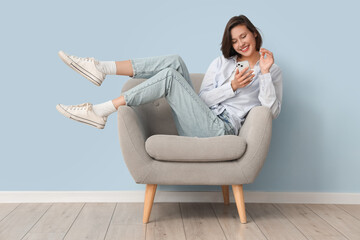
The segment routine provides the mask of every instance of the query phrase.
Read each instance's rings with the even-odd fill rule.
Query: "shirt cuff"
[[[235,91],[233,90],[231,84],[231,80],[229,84],[226,84],[222,86],[222,87],[226,96],[232,97],[236,95],[236,93],[235,95],[236,89]]]
[[[269,73],[265,73],[267,74],[260,74],[260,87],[263,92],[267,86],[271,83],[272,83],[271,74]]]

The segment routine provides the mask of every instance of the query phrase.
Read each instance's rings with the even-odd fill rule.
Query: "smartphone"
[[[237,66],[239,70],[239,74],[244,68],[249,67],[247,71],[245,73],[251,70],[249,64],[249,62],[245,60],[246,61],[237,62]]]

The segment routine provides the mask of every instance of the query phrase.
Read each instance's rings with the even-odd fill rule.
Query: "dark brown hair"
[[[247,27],[249,31],[253,33],[255,35],[253,36],[257,35],[255,38],[256,42],[256,50],[259,51],[262,44],[262,38],[258,30],[251,22],[247,17],[243,15],[238,15],[240,16],[235,16],[230,19],[227,24],[225,28],[221,45],[221,50],[225,58],[227,58],[231,57],[235,55],[241,56],[242,55],[235,51],[232,45],[231,29],[236,26],[239,25],[243,25]]]

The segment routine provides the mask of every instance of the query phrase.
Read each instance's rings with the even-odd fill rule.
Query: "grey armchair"
[[[262,167],[267,155],[271,139],[272,125],[272,118],[270,110],[266,107],[261,106],[255,107],[250,111],[240,131],[238,136],[230,135],[206,138],[178,136],[171,109],[164,97],[153,102],[138,106],[122,106],[118,108],[118,124],[120,144],[125,162],[136,183],[146,185],[144,208],[143,223],[148,223],[155,195],[157,184],[168,185],[221,185],[225,204],[229,204],[229,186],[231,184],[241,223],[246,223],[246,216],[243,192],[243,184],[248,184],[254,181]],[[197,92],[199,91],[204,74],[191,73],[190,77]],[[141,79],[131,78],[124,85],[122,93],[147,79]],[[219,144],[220,148],[213,148]]]

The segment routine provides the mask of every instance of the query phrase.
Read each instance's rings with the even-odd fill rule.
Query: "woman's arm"
[[[220,67],[219,60],[220,62],[220,58],[219,57],[212,61],[212,62],[208,68],[203,79],[200,90],[199,95],[209,107],[211,107],[222,102],[231,97],[235,96],[235,94],[231,86],[231,82],[228,82],[219,87],[215,87],[215,76]]]
[[[258,98],[262,105],[267,107],[271,110],[273,118],[277,118],[279,114],[281,109],[282,97],[282,73],[280,69],[274,62],[274,57],[272,52],[262,47],[260,50],[261,55],[260,58],[260,66],[261,72],[259,85],[260,89]]]
[[[272,115],[274,119],[277,118],[281,110],[282,96],[282,74],[281,70],[277,65],[273,64],[271,68],[269,73],[262,74],[259,76],[260,82],[259,80],[259,85],[260,89],[258,98],[263,106],[265,106],[271,109]]]

